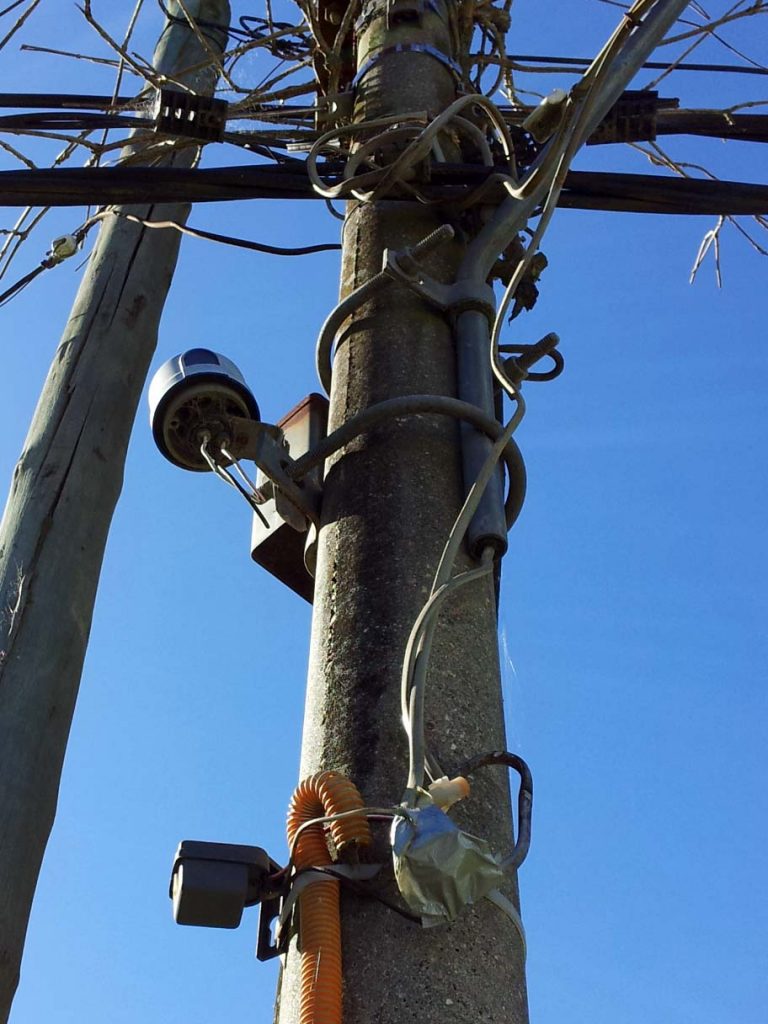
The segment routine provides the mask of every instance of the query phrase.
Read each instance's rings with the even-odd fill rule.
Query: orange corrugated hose
[[[300,931],[299,938],[301,999],[300,1024],[341,1024],[342,1002],[341,944],[338,881],[324,880],[309,885],[299,895]],[[293,861],[297,870],[332,864],[323,824],[316,824],[303,830],[294,844],[294,840],[301,825],[313,819],[362,808],[363,800],[355,785],[339,773],[325,770],[301,782],[292,797],[287,820],[288,841],[294,852]],[[366,818],[361,815],[330,823],[330,832],[337,851],[341,852],[353,843],[367,845],[371,842],[370,828]]]

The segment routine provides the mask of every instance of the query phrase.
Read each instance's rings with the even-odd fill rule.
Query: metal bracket
[[[257,937],[256,955],[257,959],[263,962],[273,959],[286,951],[288,943],[288,933],[281,934],[277,939],[273,938],[272,923],[280,918],[282,901],[280,897],[275,897],[261,902],[259,906],[259,919]]]
[[[408,250],[398,252],[390,249],[385,249],[382,270],[388,277],[405,285],[435,308],[455,316],[465,311],[476,310],[483,313],[492,324],[495,317],[495,296],[492,286],[470,280],[460,280],[448,285],[442,283],[431,277],[413,257]]]
[[[233,436],[230,442],[233,454],[238,458],[251,459],[274,486],[276,499],[279,491],[281,498],[280,514],[290,523],[291,510],[288,505],[292,506],[304,519],[318,525],[321,490],[310,478],[298,482],[289,475],[294,462],[283,444],[282,432],[278,427],[241,417],[231,417]],[[297,529],[302,529],[306,524],[300,523]]]
[[[678,101],[671,99],[659,99],[658,91],[648,90],[625,90],[603,120],[595,129],[587,141],[587,145],[597,145],[607,143],[642,141],[652,141],[656,139],[657,115],[660,108],[676,107]]]
[[[227,101],[211,97],[181,92],[170,88],[160,88],[157,93],[154,132],[199,140],[217,142],[222,141],[225,133],[228,108]]]

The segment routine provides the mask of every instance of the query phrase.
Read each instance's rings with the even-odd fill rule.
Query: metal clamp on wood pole
[[[472,279],[463,279],[447,285],[439,282],[426,273],[410,251],[406,250],[400,252],[384,249],[383,272],[391,278],[404,284],[431,305],[454,316],[472,310],[483,313],[492,324],[495,316],[495,296],[492,286]]]
[[[233,435],[230,441],[232,454],[236,457],[252,460],[267,478],[271,481],[273,486],[302,516],[315,525],[319,524],[320,489],[310,480],[298,482],[289,474],[294,461],[282,443],[282,433],[277,427],[242,417],[233,417],[229,420]],[[288,520],[289,509],[281,508],[281,515]]]
[[[326,392],[330,394],[331,386],[333,350],[336,336],[344,322],[383,287],[398,279],[397,273],[387,274],[385,252],[384,259],[384,269],[366,281],[343,299],[328,316],[322,327],[318,338],[316,356],[318,376]],[[454,231],[451,225],[443,224],[411,248],[404,251],[412,261],[433,250],[454,237]],[[405,253],[399,253],[401,259]]]

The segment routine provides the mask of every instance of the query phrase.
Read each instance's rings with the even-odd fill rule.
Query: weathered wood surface
[[[110,522],[121,489],[125,456],[135,413],[155,346],[159,322],[177,259],[180,239],[178,232],[151,230],[117,218],[108,218],[102,228],[42,392],[12,483],[0,531],[0,1000],[0,1021],[6,1021],[17,984],[29,913],[47,840],[54,820],[60,776],[90,630],[94,601]],[[206,51],[188,25],[168,22],[155,51],[155,68],[174,76],[206,60]],[[229,21],[229,0],[186,0],[186,8],[198,19],[227,25]],[[184,204],[126,208],[145,219],[185,221],[189,208]],[[212,92],[217,70],[209,68],[185,77],[197,92]],[[189,166],[197,152],[191,147],[173,158],[174,165]],[[225,33],[206,30],[209,44],[221,47]]]

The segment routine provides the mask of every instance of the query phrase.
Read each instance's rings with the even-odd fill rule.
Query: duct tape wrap
[[[392,825],[392,844],[395,876],[401,894],[410,909],[421,916],[423,926],[428,927],[453,921],[466,905],[475,903],[504,884],[504,872],[486,841],[464,832],[438,807],[431,804],[409,811],[408,817],[399,817]]]

